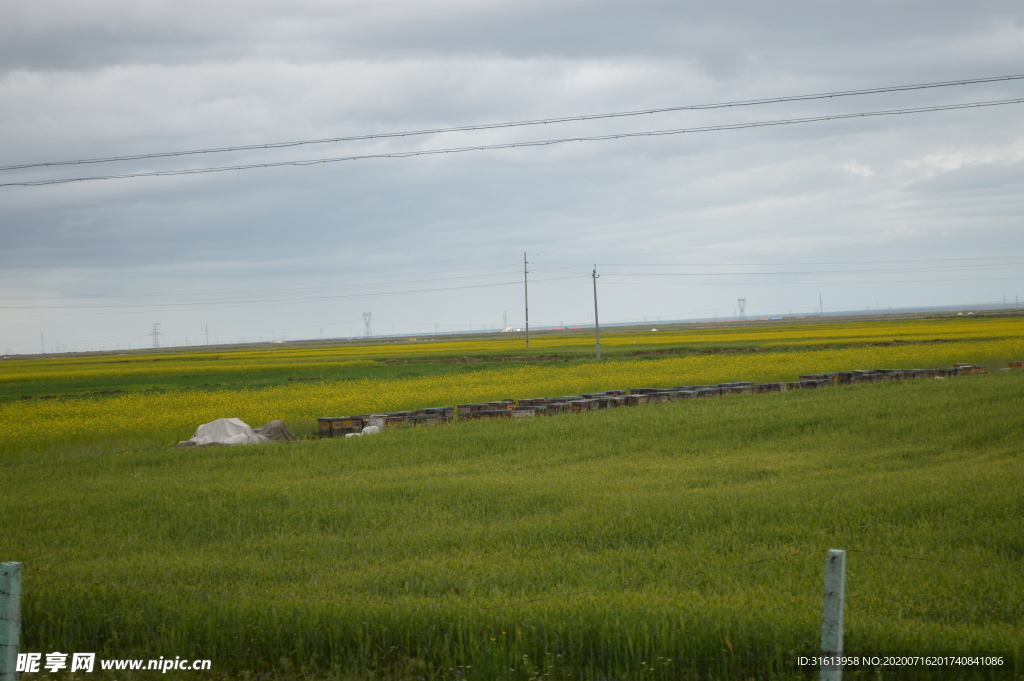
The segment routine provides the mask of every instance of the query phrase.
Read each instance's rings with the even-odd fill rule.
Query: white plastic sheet
[[[179,443],[177,447],[188,447],[205,446],[219,444],[228,445],[256,444],[270,442],[269,438],[264,435],[256,433],[249,425],[236,418],[223,418],[199,426],[191,439]]]

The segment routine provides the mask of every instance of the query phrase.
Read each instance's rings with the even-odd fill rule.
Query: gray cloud
[[[849,50],[862,53],[867,40],[875,52],[963,39],[1020,24],[1020,7],[1012,2],[987,2],[982,6],[951,2],[825,4],[817,2],[766,3],[753,1],[709,4],[656,1],[551,2],[293,2],[179,2],[171,3],[93,2],[86,6],[64,0],[8,6],[0,46],[0,62],[8,68],[86,69],[125,63],[169,64],[268,59],[315,61],[357,58],[388,59],[423,56],[618,58],[634,56],[690,56],[722,75],[749,65],[750,60],[768,60],[782,64],[813,51],[817,60]]]
[[[0,349],[35,350],[40,329],[77,345],[140,342],[157,315],[180,340],[214,319],[223,341],[239,335],[358,333],[362,308],[372,307],[384,333],[500,323],[502,311],[518,320],[521,292],[515,285],[363,298],[323,297],[511,281],[524,249],[538,268],[535,317],[542,324],[589,319],[588,272],[593,263],[633,263],[619,273],[643,274],[644,263],[761,262],[984,256],[1024,252],[1018,237],[1023,139],[1019,106],[789,127],[208,175],[0,189],[0,296],[28,310],[0,310]],[[207,3],[44,2],[5,6],[0,31],[0,144],[4,163],[116,155],[694,103],[1016,72],[1024,52],[1020,7],[1009,3],[728,3],[608,2]],[[992,299],[1024,281],[1001,270],[952,275],[922,273],[892,285],[887,275],[704,278],[663,280],[619,277],[610,266],[601,288],[609,322],[730,306],[741,295],[754,313],[813,307],[821,289],[834,308],[878,303],[915,305]],[[842,100],[543,127],[11,173],[0,177],[78,176],[109,171],[153,170],[676,127],[1020,96],[1024,84],[1012,83]],[[211,307],[203,301],[270,298],[304,299]],[[270,330],[253,321],[257,312],[272,312],[280,326]],[[179,307],[145,307],[157,301],[196,303]],[[490,272],[490,278],[446,280]]]

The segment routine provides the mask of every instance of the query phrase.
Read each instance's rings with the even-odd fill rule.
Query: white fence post
[[[846,551],[838,549],[829,549],[826,561],[824,602],[821,641],[821,655],[827,657],[841,657],[843,653],[843,637],[845,590],[845,567]],[[835,665],[820,665],[820,681],[842,681],[842,664]]]
[[[17,681],[16,663],[19,650],[20,628],[21,563],[16,562],[0,563],[0,681]]]

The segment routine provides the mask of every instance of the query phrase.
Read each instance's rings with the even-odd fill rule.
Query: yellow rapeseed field
[[[278,417],[300,432],[312,432],[317,417],[419,408],[497,399],[553,396],[616,388],[656,387],[744,380],[759,381],[794,380],[798,374],[862,368],[917,368],[949,366],[956,362],[993,363],[1024,357],[1024,338],[1009,333],[1022,325],[1002,322],[969,327],[969,332],[993,335],[998,340],[960,340],[951,343],[848,347],[781,352],[712,354],[642,361],[610,361],[568,365],[548,364],[409,378],[304,383],[255,389],[200,391],[136,392],[104,398],[73,398],[0,404],[0,442],[31,441],[41,443],[77,442],[124,436],[171,440],[188,438],[199,424],[221,417],[238,417],[255,426]],[[249,354],[251,366],[266,360],[260,352],[232,354],[232,360],[242,361],[239,355]],[[837,340],[850,338],[832,329],[815,330],[821,337],[832,332]],[[916,325],[907,323],[897,337],[909,336]],[[937,337],[938,331],[923,324],[925,336]],[[855,331],[866,337],[871,329],[847,328],[847,334]],[[656,334],[645,334],[645,344]],[[770,330],[762,331],[766,341]],[[55,367],[59,371],[76,369]]]
[[[310,361],[292,357],[239,357],[233,352],[170,355],[157,358],[143,355],[132,359],[113,360],[108,357],[82,357],[20,361],[0,372],[0,382],[13,383],[36,381],[50,381],[54,382],[95,379],[112,379],[151,376],[194,376],[198,378],[208,374],[253,374],[267,369],[287,368],[298,374],[314,375],[329,362],[331,366],[373,366],[375,362],[369,359],[351,359]]]
[[[324,366],[370,366],[375,361],[390,358],[414,360],[418,357],[472,355],[476,353],[526,355],[522,336],[453,341],[426,337],[399,342],[358,345],[280,347],[240,350],[211,348],[163,355],[132,355],[80,356],[26,360],[0,366],[0,382],[55,381],[110,377],[193,375],[230,372],[247,373],[284,368],[313,375]],[[998,340],[1024,337],[1024,318],[945,319],[793,324],[757,327],[714,327],[697,324],[665,332],[604,332],[601,344],[608,349],[632,346],[683,346],[698,343],[704,345],[741,343],[765,348],[821,346],[832,346],[899,341],[910,342],[934,341]],[[586,350],[592,346],[592,336],[578,332],[535,336],[531,341],[530,351],[577,349]]]

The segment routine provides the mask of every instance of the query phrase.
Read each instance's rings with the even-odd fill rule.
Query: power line
[[[996,264],[952,265],[943,266],[875,269],[816,270],[758,271],[711,272],[619,272],[607,273],[606,276],[650,276],[683,277],[729,276],[749,275],[770,276],[809,274],[818,274],[837,275],[855,273],[880,273],[930,271],[968,271],[980,269],[993,270],[1018,269],[1022,263],[1000,263]]]
[[[611,257],[608,253],[613,253],[615,258],[630,255],[648,258],[652,257],[663,258],[676,255],[691,258],[695,255],[704,254],[708,257],[726,257],[721,249],[711,247],[701,250],[665,251],[661,249],[642,251],[624,251],[620,250],[593,252],[584,251],[567,254],[563,252],[539,254],[535,257],[545,256],[559,260],[542,260],[540,264],[553,265],[572,265],[576,267],[590,267],[595,258]],[[729,249],[727,254],[749,253],[774,257],[780,254],[787,256],[797,253],[817,253],[839,251],[845,254],[855,251],[868,251],[875,254],[880,251],[899,252],[907,240],[903,239],[899,243],[868,246],[856,246],[845,244],[836,247],[808,246],[761,249]],[[947,252],[968,252],[979,245],[976,241],[933,243],[928,250]],[[1024,248],[1024,242],[1014,241],[986,241],[984,245],[990,250],[1007,251]],[[642,264],[654,266],[694,265],[702,263],[677,262],[667,263],[661,262],[623,263],[602,262],[598,260],[598,265],[627,265]],[[1016,258],[1023,255],[983,256],[959,258],[938,258],[934,260],[969,260],[1001,257]],[[779,264],[775,262],[716,262],[702,264],[741,265]],[[821,262],[794,262],[786,264],[815,264],[830,265],[849,261],[825,261]],[[900,258],[891,262],[915,262],[919,261]],[[864,260],[865,263],[890,262],[889,260]],[[581,258],[573,262],[566,261],[566,257]],[[15,274],[19,280],[25,274]],[[6,274],[0,272],[0,278]],[[921,262],[933,261],[929,259]]]
[[[98,298],[111,299],[158,298],[188,296],[211,296],[215,295],[291,291],[309,291],[393,286],[399,285],[406,286],[414,284],[497,277],[517,274],[519,271],[502,271],[486,274],[466,275],[420,279],[408,279],[377,282],[362,279],[360,283],[349,283],[318,286],[282,287],[262,287],[230,290],[202,291],[183,293],[123,294],[117,294],[98,296],[50,296],[28,297],[0,297],[0,301],[15,300],[27,301],[32,300],[90,300]]]
[[[101,163],[254,150],[275,149],[310,145],[468,131],[473,131],[532,126],[646,115],[671,112],[743,107],[776,103],[782,103],[926,89],[933,89],[953,86],[1019,80],[1024,79],[1024,74],[873,88],[822,93],[765,98],[719,103],[666,107],[647,109],[487,124],[444,127],[407,131],[368,134],[296,141],[220,147],[63,161],[43,162],[16,165],[0,166],[0,171],[44,167]]]
[[[0,297],[0,301],[46,301],[149,298],[157,297],[222,295],[226,293],[257,293],[267,291],[309,291],[377,287],[451,281],[463,279],[486,278],[515,274],[515,271],[504,271],[491,274],[470,275],[406,280],[395,280],[373,284],[368,283],[342,284],[323,286],[262,288],[184,293],[115,295],[93,296]],[[752,275],[835,274],[873,272],[895,272],[937,270],[968,270],[975,269],[998,270],[1018,267],[1021,263],[979,263],[971,265],[955,265],[915,268],[894,268],[871,270],[742,272],[692,272],[684,273],[662,272],[609,272],[606,276],[719,276]],[[136,307],[178,305],[215,305],[227,303],[263,302],[317,300],[336,296],[313,296],[300,298],[262,299],[243,299],[232,301],[207,301],[197,300],[182,302],[125,304],[121,307]],[[859,261],[808,263],[780,263],[776,266],[807,265],[883,264],[907,262],[941,262],[990,259],[994,260],[1019,259],[1024,256],[994,256],[990,257],[915,260]],[[736,266],[744,263],[718,263],[690,264],[602,263],[603,266],[657,267]],[[532,270],[531,273],[573,269],[573,266]],[[745,263],[756,266],[772,266],[776,263]],[[4,306],[0,305],[0,309],[29,309]],[[387,291],[363,295],[388,295]],[[33,305],[32,309],[49,307]],[[549,279],[542,282],[558,281]]]
[[[891,284],[952,283],[990,281],[1021,281],[1020,275],[1011,277],[938,279],[852,281],[804,281],[790,282],[768,281],[757,282],[756,286],[798,286],[819,285],[832,286],[856,284]],[[719,286],[733,287],[741,285],[748,285],[747,282],[740,283],[734,282],[695,282],[679,283],[660,281],[656,282],[608,282],[608,286],[689,286],[696,287]],[[584,284],[583,278],[577,278],[575,284],[580,285]]]
[[[995,264],[985,264],[950,266],[869,269],[759,271],[701,272],[651,272],[645,271],[607,273],[603,276],[614,277],[712,277],[820,275],[869,274],[907,273],[918,272],[945,271],[957,272],[1018,270],[1023,263],[999,263]],[[576,275],[545,281],[558,281],[568,279],[582,280],[583,272]]]
[[[1021,275],[1008,277],[964,278],[952,279],[948,278],[936,279],[842,281],[758,281],[756,286],[808,286],[812,285],[833,286],[844,286],[852,284],[863,284],[867,285],[884,284],[907,284],[940,283],[947,284],[969,282],[994,281],[1021,281]],[[661,280],[657,281],[608,282],[606,286],[622,287],[627,286],[660,287],[727,287],[748,286],[751,282],[673,282]],[[572,281],[548,280],[540,283],[549,283],[564,284],[582,287],[586,282],[580,275]],[[733,305],[712,309],[736,309]],[[72,312],[65,316],[76,316]]]
[[[205,307],[231,305],[239,305],[312,301],[319,300],[411,294],[431,292],[514,285],[519,282],[503,282],[499,283],[422,289],[398,291],[345,294],[296,298],[247,299],[228,301],[209,301],[165,303],[127,304],[85,306],[81,305],[31,306],[0,306],[0,310],[10,310],[25,309],[29,310],[44,309],[79,309],[86,307],[97,309],[104,308],[146,308],[185,307]]]
[[[42,318],[58,316],[62,318],[88,316],[99,316],[119,314],[136,314],[139,308],[159,307],[200,308],[231,307],[242,307],[252,305],[315,301],[319,300],[370,297],[383,297],[393,295],[408,295],[431,292],[460,290],[489,287],[497,287],[519,285],[519,280],[499,283],[449,287],[341,295],[318,296],[299,298],[276,298],[256,300],[251,299],[232,301],[201,301],[174,303],[110,305],[38,306],[0,306],[0,310],[63,310],[100,309],[105,310],[116,309],[121,311],[83,312],[45,312],[33,315],[3,313],[2,319],[21,319]],[[561,283],[565,278],[536,280],[540,283]],[[320,324],[302,328],[318,328]]]
[[[220,301],[199,301],[172,303],[119,304],[107,305],[0,306],[0,310],[37,310],[126,309],[133,310],[145,308],[188,307],[205,308],[318,301],[323,300],[417,294],[421,293],[519,285],[520,281],[507,281],[502,283],[383,292],[288,298],[251,299]],[[933,280],[855,281],[830,282],[832,284],[931,283],[933,282],[950,283],[958,282],[1019,280],[1014,277],[946,279]],[[756,273],[752,272],[699,274],[693,276],[734,276],[760,274],[819,274],[828,275],[854,273],[885,273],[906,272],[910,270],[859,270],[842,272],[817,271],[772,273]],[[608,282],[612,286],[736,286],[738,283],[675,283],[663,281],[647,282]],[[585,282],[584,274],[574,276],[534,280],[540,284],[567,283],[581,285]],[[765,281],[757,285],[792,285],[829,284],[829,282],[775,282]],[[107,312],[88,313],[59,313],[60,316],[92,316],[115,313]],[[4,318],[30,318],[52,316],[56,313],[37,315],[4,315]],[[652,273],[604,274],[604,276],[641,277]],[[665,276],[691,276],[670,274]]]
[[[44,180],[0,183],[0,187],[17,186],[37,186],[89,181],[152,177],[178,176],[290,166],[307,166],[339,162],[391,158],[399,158],[543,146],[550,146],[572,142],[586,142],[645,137],[653,137],[706,132],[736,130],[838,120],[978,108],[1024,103],[1024,98],[998,100],[841,114],[697,127],[573,137],[543,140],[398,152],[355,155],[341,157],[245,164],[207,168],[198,168]]]
[[[995,260],[1024,258],[1024,255],[1008,255],[1004,256],[983,256],[956,258],[915,259],[856,261],[791,262],[783,263],[772,262],[724,263],[643,263],[639,262],[627,263],[597,263],[603,266],[618,266],[629,267],[638,266],[671,267],[727,266],[780,266],[803,265],[837,265],[860,264],[878,264],[928,262],[956,262],[974,260]],[[584,267],[584,265],[576,265],[576,267]]]

